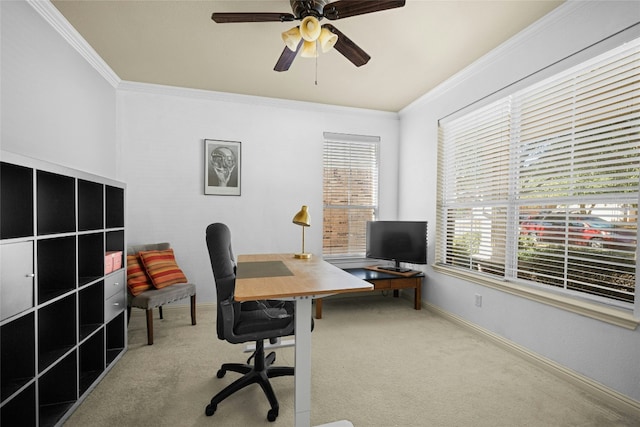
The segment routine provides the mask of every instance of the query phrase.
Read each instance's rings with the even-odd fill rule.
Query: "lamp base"
[[[310,259],[312,255],[313,254],[307,253],[297,253],[299,254],[294,254],[294,257],[298,259]]]

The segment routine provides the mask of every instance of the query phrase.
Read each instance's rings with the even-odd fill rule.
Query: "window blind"
[[[635,41],[464,116],[439,125],[439,169],[437,263],[499,276],[507,280],[525,281],[562,288],[567,291],[630,302],[634,301],[636,276],[637,228],[640,155],[640,43]]]
[[[323,185],[323,255],[330,257],[364,256],[366,243],[366,222],[376,218],[378,207],[378,185],[379,137],[325,133],[323,161],[324,168]]]

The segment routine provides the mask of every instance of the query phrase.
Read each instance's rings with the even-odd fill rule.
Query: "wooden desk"
[[[414,309],[421,310],[421,291],[422,279],[425,273],[400,274],[389,273],[382,269],[377,269],[373,267],[366,268],[355,268],[345,269],[345,271],[374,285],[374,290],[394,290],[394,297],[399,297],[399,289],[414,289]],[[315,315],[316,319],[322,319],[323,299],[319,298],[315,302]]]
[[[294,421],[296,427],[310,427],[311,391],[311,332],[309,323],[312,315],[312,299],[339,293],[349,292],[370,291],[374,286],[314,256],[310,259],[295,259],[292,254],[260,254],[258,255],[240,255],[238,259],[234,298],[238,301],[248,301],[268,299],[294,300],[296,305],[295,326],[295,374],[294,378],[295,392],[295,412]]]

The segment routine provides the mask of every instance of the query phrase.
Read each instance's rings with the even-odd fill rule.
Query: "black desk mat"
[[[282,261],[260,261],[256,262],[242,262],[238,264],[236,279],[242,279],[269,277],[293,276],[293,274]]]

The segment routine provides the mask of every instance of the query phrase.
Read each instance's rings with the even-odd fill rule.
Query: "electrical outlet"
[[[475,306],[477,307],[481,307],[482,305],[482,295],[476,294],[475,297]]]

